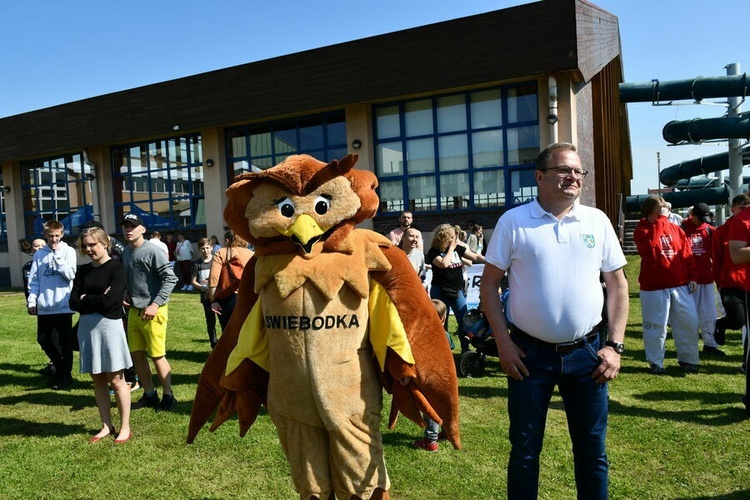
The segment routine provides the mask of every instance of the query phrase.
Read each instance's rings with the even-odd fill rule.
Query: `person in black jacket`
[[[80,267],[75,277],[70,300],[70,308],[80,313],[77,335],[80,348],[80,373],[90,373],[94,384],[95,398],[102,422],[102,429],[89,440],[93,444],[116,432],[111,419],[109,388],[110,384],[114,391],[121,420],[121,427],[114,444],[124,443],[132,437],[130,426],[130,391],[124,376],[124,369],[133,366],[122,321],[123,313],[122,303],[124,298],[127,276],[124,264],[109,256],[109,238],[105,231],[97,227],[90,227],[82,231],[79,241],[79,251],[90,258],[92,262]]]

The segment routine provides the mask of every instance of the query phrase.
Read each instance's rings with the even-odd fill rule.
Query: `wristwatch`
[[[624,344],[611,341],[610,342],[609,340],[605,342],[605,346],[608,346],[613,348],[618,354],[622,354],[624,352],[625,348]]]

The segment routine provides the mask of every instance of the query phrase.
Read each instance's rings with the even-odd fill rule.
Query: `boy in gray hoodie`
[[[123,262],[127,267],[128,279],[125,301],[129,307],[127,329],[128,342],[135,368],[145,395],[138,401],[132,403],[131,409],[154,408],[158,411],[172,411],[176,404],[171,385],[171,367],[166,357],[166,340],[169,296],[177,281],[167,256],[163,250],[144,238],[145,228],[143,221],[137,214],[129,213],[122,216],[121,225],[124,237],[128,244],[123,253]],[[149,357],[154,364],[163,392],[161,402],[157,393],[148,361]]]
[[[44,223],[44,235],[47,245],[36,252],[33,257],[29,273],[27,306],[29,314],[37,316],[37,340],[54,365],[56,375],[50,382],[50,387],[56,390],[65,389],[74,382],[71,375],[73,360],[73,338],[72,319],[73,313],[68,304],[76,271],[77,259],[75,250],[63,241],[64,227],[57,219]]]

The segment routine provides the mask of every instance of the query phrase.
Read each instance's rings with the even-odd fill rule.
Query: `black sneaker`
[[[173,394],[169,395],[164,395],[161,401],[158,405],[155,410],[157,412],[170,411],[175,408],[177,402]]]
[[[62,390],[67,388],[72,385],[74,381],[71,376],[62,376],[54,378],[50,381],[50,387],[54,390]]]
[[[656,375],[664,375],[666,372],[665,368],[659,366],[655,364],[650,364],[649,369],[650,373]]]
[[[698,373],[699,371],[699,365],[689,363],[680,361],[678,363],[685,373]]]
[[[55,366],[51,363],[45,367],[39,370],[39,373],[44,376],[55,377],[56,375],[56,370]]]
[[[702,350],[703,354],[708,356],[717,357],[725,357],[726,355],[725,353],[716,347],[706,346],[704,346]]]
[[[714,333],[714,338],[717,344],[722,346],[725,345],[726,338],[725,337],[725,330],[721,328],[717,328]]]
[[[158,394],[155,390],[152,395],[144,394],[137,402],[131,403],[131,410],[135,410],[144,408],[148,407],[152,408],[156,408],[160,402]]]

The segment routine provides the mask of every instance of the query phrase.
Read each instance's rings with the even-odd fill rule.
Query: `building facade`
[[[374,171],[379,179],[380,210],[370,226],[383,233],[395,226],[400,211],[413,211],[417,227],[429,233],[438,223],[480,221],[490,229],[502,211],[534,198],[533,160],[545,145],[558,140],[577,143],[589,174],[581,202],[601,208],[617,223],[621,197],[627,194],[632,173],[626,107],[618,99],[618,86],[623,80],[617,17],[584,0],[549,0],[330,46],[97,97],[0,119],[0,162],[3,188],[0,194],[0,286],[21,287],[20,267],[29,257],[20,252],[18,241],[38,237],[44,220],[61,219],[72,238],[86,221],[95,218],[116,234],[122,212],[138,211],[150,229],[185,233],[192,237],[223,234],[224,191],[238,173],[271,167],[291,154],[307,153],[327,162],[353,152],[359,155],[358,168]]]

